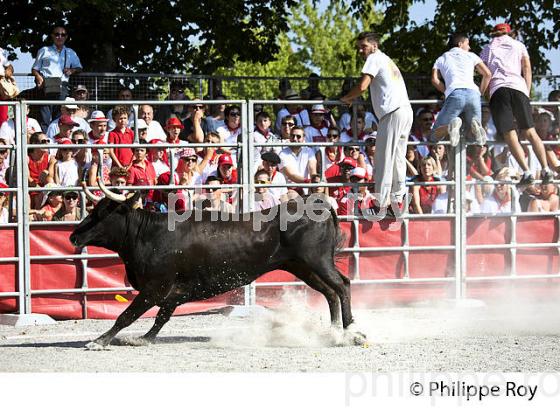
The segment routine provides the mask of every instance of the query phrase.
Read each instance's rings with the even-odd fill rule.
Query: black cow
[[[294,203],[281,207],[273,220],[263,223],[259,231],[253,230],[253,220],[258,213],[251,214],[247,221],[210,221],[211,213],[205,210],[201,221],[191,219],[176,224],[175,230],[168,230],[168,215],[135,208],[139,194],[125,196],[111,192],[99,181],[106,197],[99,201],[91,213],[75,229],[70,238],[71,243],[77,247],[92,245],[106,248],[118,253],[124,262],[129,283],[139,292],[130,305],[117,319],[113,327],[86,347],[94,349],[108,345],[117,333],[134,322],[149,309],[156,305],[160,307],[154,325],[142,338],[149,342],[153,340],[162,327],[169,319],[177,306],[190,301],[204,300],[250,283],[265,273],[278,269],[288,271],[325,296],[328,303],[332,325],[339,326],[341,318],[346,339],[357,344],[365,342],[365,335],[348,328],[354,322],[351,311],[350,282],[335,266],[335,253],[341,237],[335,212],[329,207],[331,215],[325,222],[315,222],[306,214],[296,221],[288,222],[286,231],[280,229],[280,212],[293,212]],[[91,194],[86,188],[86,193],[90,198]]]

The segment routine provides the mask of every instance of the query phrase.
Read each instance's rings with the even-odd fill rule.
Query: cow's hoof
[[[103,350],[107,350],[107,347],[94,341],[92,341],[85,345],[86,350],[97,351]]]

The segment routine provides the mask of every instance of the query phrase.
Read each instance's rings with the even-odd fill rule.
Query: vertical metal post
[[[255,189],[252,174],[252,163],[254,159],[254,155],[253,126],[254,122],[253,115],[253,107],[254,103],[251,101],[247,102],[243,100],[242,105],[242,136],[241,153],[237,152],[243,160],[242,164],[243,178],[243,206],[242,210],[244,214],[254,210],[254,195]],[[254,282],[244,287],[244,305],[249,306],[254,305],[256,301],[256,290]]]
[[[138,104],[133,104],[134,122],[134,142],[135,144],[139,142],[138,120]]]
[[[22,103],[14,106],[15,143],[16,145],[15,157],[16,165],[17,191],[16,195],[17,207],[17,246],[18,268],[17,291],[18,289],[18,314],[26,314],[25,291],[26,276],[25,265],[26,254],[25,250],[24,229],[23,221],[25,217],[24,210],[26,203],[23,190],[24,183],[27,184],[27,181],[23,179],[23,171],[26,156],[23,152],[22,141],[24,140],[22,130]]]
[[[457,300],[465,298],[465,289],[467,265],[467,253],[466,249],[467,243],[467,219],[465,210],[466,178],[466,145],[462,138],[459,144],[455,149],[455,190],[455,233],[454,237],[455,243],[455,298]]]
[[[517,234],[516,230],[517,220],[517,216],[510,216],[510,227],[511,231],[510,244],[513,245],[510,249],[510,259],[511,263],[510,270],[510,276],[514,277],[517,276],[516,262],[517,252]],[[517,207],[518,200],[519,196],[519,192],[514,185],[508,185],[508,187],[511,191],[511,209],[512,213],[516,213],[520,211]]]
[[[359,266],[361,252],[359,251],[352,252],[353,262],[353,269],[352,278],[356,280],[360,280],[360,264]],[[351,247],[355,248],[360,248],[359,234],[360,228],[359,220],[354,217],[352,220],[352,228],[355,240]],[[358,214],[354,213],[353,214],[355,217]]]
[[[402,227],[403,226],[404,231],[403,246],[407,248],[410,244],[409,233],[409,224],[410,220],[408,218],[404,218]],[[405,279],[409,279],[410,277],[409,263],[410,251],[406,250],[403,253],[404,264],[403,268],[404,268],[403,276]]]
[[[30,235],[29,212],[30,207],[28,186],[29,170],[28,164],[26,120],[27,110],[27,104],[23,101],[21,104],[19,120],[14,122],[19,123],[19,133],[16,132],[16,138],[20,138],[18,146],[21,146],[19,161],[19,170],[18,174],[21,174],[21,187],[18,185],[18,194],[22,194],[18,199],[18,222],[22,229],[23,246],[22,247],[23,253],[21,257],[20,264],[23,268],[24,280],[23,285],[24,298],[23,311],[19,313],[29,314],[32,313],[31,300],[31,286],[30,257],[29,253],[30,249]]]

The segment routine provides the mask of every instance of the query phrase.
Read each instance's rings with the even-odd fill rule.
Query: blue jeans
[[[479,92],[472,89],[461,88],[459,89],[455,89],[445,100],[442,108],[437,117],[434,125],[432,129],[431,140],[434,141],[433,133],[438,127],[448,125],[454,117],[462,116],[463,124],[463,136],[465,129],[469,130],[472,119],[477,118],[480,122],[481,118],[481,98]]]

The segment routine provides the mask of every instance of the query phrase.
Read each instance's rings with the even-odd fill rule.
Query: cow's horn
[[[84,182],[81,183],[82,187],[87,198],[91,201],[95,203],[99,202],[102,198],[92,193],[87,187],[86,183]]]
[[[121,202],[121,203],[126,201],[126,196],[122,194],[117,194],[109,190],[105,185],[102,179],[102,178],[97,177],[97,182],[99,186],[102,191],[108,198],[113,200],[117,202]]]

